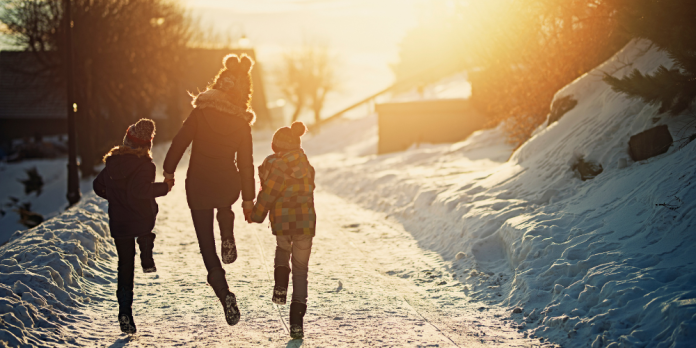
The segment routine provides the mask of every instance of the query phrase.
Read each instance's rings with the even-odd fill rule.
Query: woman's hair
[[[255,62],[247,55],[243,53],[240,57],[234,54],[229,54],[223,58],[223,67],[216,76],[213,81],[208,87],[208,89],[217,89],[223,91],[229,95],[230,101],[235,105],[246,109],[250,108],[252,92],[253,92],[252,86],[251,69]]]

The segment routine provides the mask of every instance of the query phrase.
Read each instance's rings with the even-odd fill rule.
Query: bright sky
[[[342,90],[332,97],[325,113],[338,110],[391,84],[394,78],[388,65],[398,61],[398,44],[409,29],[417,24],[417,4],[425,0],[183,0],[184,5],[191,9],[194,16],[199,16],[203,25],[209,25],[221,32],[228,32],[235,36],[245,33],[251,40],[260,62],[265,65],[267,70],[276,64],[282,51],[300,44],[304,38],[326,42],[340,57],[342,69]],[[267,92],[270,101],[280,97],[272,91]]]

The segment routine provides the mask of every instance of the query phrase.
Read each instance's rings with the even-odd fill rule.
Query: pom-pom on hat
[[[134,149],[143,148],[152,149],[152,143],[155,133],[155,124],[153,120],[143,118],[133,125],[129,126],[123,140],[123,145]]]
[[[222,59],[223,67],[215,78],[213,82],[207,89],[216,89],[225,92],[232,103],[237,106],[247,109],[250,107],[251,95],[253,91],[252,84],[251,72],[254,62],[248,55],[244,54],[240,56],[233,54],[229,54]]]
[[[283,127],[278,129],[274,134],[272,144],[279,149],[284,150],[290,150],[299,149],[301,146],[301,141],[300,137],[306,133],[307,129],[305,125],[301,121],[296,121],[289,127]]]

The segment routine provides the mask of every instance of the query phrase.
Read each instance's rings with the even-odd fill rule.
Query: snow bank
[[[8,242],[0,247],[0,324],[0,342],[4,341],[11,346],[52,346],[62,342],[75,343],[72,325],[78,321],[84,304],[97,299],[86,294],[86,288],[114,281],[103,276],[108,273],[113,274],[106,266],[105,260],[117,255],[109,234],[108,221],[105,211],[107,202],[91,195],[83,198],[82,202],[60,215],[33,229],[18,231],[11,235]]]
[[[321,141],[310,139],[306,147],[318,172],[317,180],[322,187],[400,220],[424,248],[435,250],[451,262],[452,271],[469,289],[469,296],[507,307],[519,328],[567,347],[618,347],[623,346],[696,347],[696,218],[693,213],[696,202],[696,162],[692,161],[696,143],[683,140],[695,129],[686,127],[694,117],[659,115],[656,108],[614,92],[601,80],[604,72],[621,77],[636,68],[645,73],[671,63],[664,52],[659,52],[646,41],[634,41],[610,60],[558,92],[556,98],[571,96],[579,103],[556,123],[541,126],[532,138],[513,153],[498,129],[478,132],[462,143],[415,147],[401,153],[376,156],[365,150],[360,158],[353,155],[322,154],[325,145],[342,142],[345,134],[353,140],[349,149],[372,149],[377,140],[372,136],[356,137],[353,133],[377,134],[374,116],[353,127],[344,124],[325,129]],[[628,140],[632,135],[661,124],[667,125],[676,141],[667,153],[642,162],[633,162],[628,153]],[[582,181],[571,168],[580,158],[602,164],[604,171],[592,180]]]

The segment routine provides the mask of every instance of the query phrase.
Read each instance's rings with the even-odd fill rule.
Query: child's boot
[[[150,234],[137,238],[137,243],[138,241],[140,252],[141,264],[144,273],[151,273],[156,272],[156,268],[153,256],[154,241],[156,237],[155,233],[150,233]]]
[[[304,337],[303,326],[303,318],[306,312],[307,305],[300,303],[296,302],[292,302],[290,306],[290,336],[294,339],[300,339]]]
[[[275,267],[274,274],[275,284],[272,298],[272,302],[276,304],[282,305],[286,304],[287,298],[287,293],[289,281],[289,277],[291,270],[288,268],[283,266]]]
[[[234,226],[234,214],[231,209],[218,209],[217,214],[217,218],[220,230],[221,238],[221,259],[224,264],[230,264],[236,261],[237,257],[237,251],[233,232]]]
[[[221,267],[210,271],[207,277],[208,282],[211,286],[219,299],[223,307],[227,323],[231,326],[236,325],[240,319],[240,312],[237,305],[235,295],[229,291],[228,285],[225,278],[225,271]]]
[[[137,332],[136,326],[133,319],[132,312],[133,293],[132,289],[123,288],[119,288],[117,291],[117,298],[119,306],[119,310],[118,319],[120,327],[122,332],[128,334],[133,334]]]

